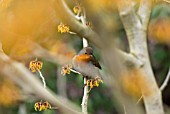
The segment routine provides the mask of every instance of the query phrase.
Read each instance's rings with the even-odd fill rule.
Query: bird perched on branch
[[[99,63],[96,59],[93,54],[93,49],[90,47],[84,47],[78,54],[74,56],[72,60],[72,64],[74,69],[79,72],[84,76],[92,77],[93,78],[97,77],[101,77],[100,73],[99,72],[100,69],[102,69]]]

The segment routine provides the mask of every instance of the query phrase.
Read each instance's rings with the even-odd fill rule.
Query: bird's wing
[[[94,55],[91,55],[91,59],[90,59],[93,65],[94,65],[100,69],[102,69],[101,66],[97,60]]]

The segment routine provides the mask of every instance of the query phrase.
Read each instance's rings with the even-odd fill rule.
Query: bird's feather
[[[94,65],[100,69],[102,69],[101,66],[97,60],[94,55],[91,55],[91,59],[90,59],[93,65]]]

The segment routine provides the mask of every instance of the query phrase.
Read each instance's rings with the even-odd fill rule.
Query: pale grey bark
[[[155,79],[154,76],[150,63],[147,46],[147,29],[151,11],[152,9],[152,1],[150,0],[141,0],[141,2],[137,13],[134,8],[134,3],[131,1],[126,2],[122,1],[120,2],[123,3],[119,5],[119,10],[121,19],[125,29],[128,39],[130,47],[130,52],[134,54],[139,60],[143,62],[143,64],[140,68],[141,72],[143,72],[144,75],[142,76],[147,80],[146,84],[147,83],[150,85],[148,87],[149,91],[153,91],[153,93],[149,95],[147,95],[143,94],[144,99],[144,103],[146,110],[147,114],[164,114],[161,91],[159,89]],[[145,90],[146,88],[145,87],[141,87],[142,91],[147,91]]]

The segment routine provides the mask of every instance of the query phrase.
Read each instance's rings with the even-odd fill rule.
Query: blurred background
[[[43,62],[42,73],[46,80],[47,86],[56,93],[70,100],[74,103],[80,106],[82,98],[84,85],[83,82],[83,77],[73,73],[63,76],[60,73],[62,65],[69,63],[71,59],[78,51],[82,49],[82,40],[79,36],[66,33],[62,34],[58,32],[57,27],[61,22],[55,14],[61,11],[55,11],[55,7],[52,3],[53,0],[0,0],[0,40],[2,43],[3,49],[5,53],[15,60],[23,63],[27,67],[29,67],[29,62],[37,58]],[[160,86],[166,77],[170,64],[170,4],[163,2],[156,2],[153,8],[150,21],[148,28],[148,47],[152,65],[158,85]],[[129,51],[127,38],[117,10],[116,2],[108,0],[98,0],[97,2],[94,0],[85,0],[81,2],[74,0],[65,0],[71,10],[80,3],[86,10],[88,23],[89,21],[93,30],[106,39],[113,40],[119,48],[125,51]],[[60,114],[59,110],[50,110],[39,112],[34,111],[34,103],[38,101],[38,96],[28,95],[16,85],[11,80],[0,73],[0,114]],[[117,114],[117,111],[115,107],[117,105],[117,101],[112,100],[111,88],[109,88],[103,83],[98,87],[91,90],[88,102],[88,109],[91,114]],[[169,109],[170,105],[170,82],[163,92],[163,100],[167,114],[170,113]],[[58,61],[51,60],[45,55],[40,54],[44,50],[53,56],[57,58]],[[94,50],[94,54],[101,64],[100,57],[100,53]],[[39,79],[39,74],[34,73]],[[139,8],[137,4],[135,8]],[[90,46],[94,47],[92,43]]]

